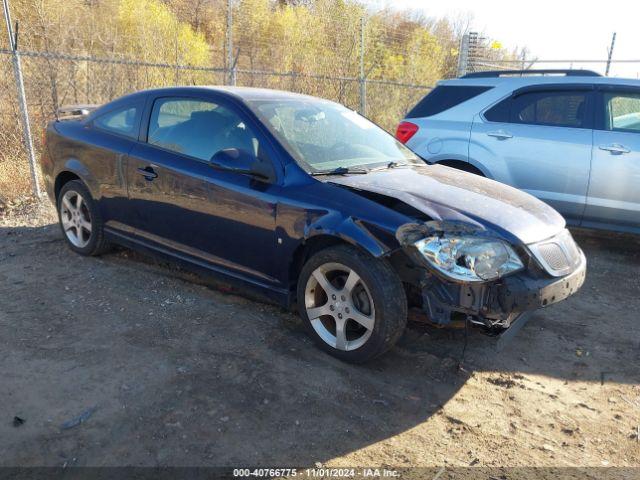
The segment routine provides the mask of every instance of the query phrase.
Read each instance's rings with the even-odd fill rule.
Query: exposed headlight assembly
[[[522,261],[510,245],[500,240],[469,236],[444,235],[440,236],[431,236],[418,241],[413,244],[430,264],[445,276],[456,281],[473,282],[480,282],[494,280],[510,273],[515,272],[524,268]]]

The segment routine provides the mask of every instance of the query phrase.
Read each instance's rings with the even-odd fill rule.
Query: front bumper
[[[423,282],[422,295],[423,310],[432,322],[445,326],[457,317],[470,318],[472,323],[481,325],[494,334],[500,334],[515,322],[521,324],[520,320],[525,314],[561,301],[576,293],[583,285],[586,275],[586,258],[580,250],[580,259],[573,271],[563,277],[551,277],[545,273],[529,270],[505,277],[498,281],[485,284],[458,284],[429,280]]]
[[[522,274],[504,278],[503,284],[500,288],[496,288],[494,293],[495,297],[494,304],[502,310],[520,313],[526,311],[536,310],[558,302],[567,298],[579,290],[583,284],[586,277],[586,258],[580,251],[580,260],[576,269],[572,272],[563,277],[549,279],[545,278],[540,279],[528,278]]]

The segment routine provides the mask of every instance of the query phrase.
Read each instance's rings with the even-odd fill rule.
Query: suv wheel
[[[297,294],[299,312],[308,331],[320,348],[340,359],[355,363],[365,362],[389,350],[403,333],[407,320],[407,303],[405,293],[397,274],[385,260],[375,259],[351,246],[339,246],[322,250],[310,258],[304,266],[298,281]]]
[[[59,193],[57,206],[60,225],[68,245],[75,252],[84,255],[97,255],[108,250],[108,242],[104,239],[103,224],[96,205],[85,185],[80,180],[74,180],[65,184]]]

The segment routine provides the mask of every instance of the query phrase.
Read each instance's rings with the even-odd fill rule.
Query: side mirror
[[[231,148],[221,150],[214,154],[210,161],[211,165],[214,169],[252,176],[258,180],[266,182],[271,182],[275,181],[275,172],[272,165],[269,161],[259,159],[254,154],[242,149]]]

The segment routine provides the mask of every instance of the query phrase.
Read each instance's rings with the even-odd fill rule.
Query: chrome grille
[[[569,267],[570,265],[566,255],[564,253],[558,244],[554,243],[547,243],[539,247],[539,251],[541,255],[549,266],[554,270],[560,270]]]
[[[550,239],[529,246],[532,253],[548,273],[554,276],[561,276],[573,270],[580,261],[580,250],[571,235],[569,231],[565,229],[562,233]]]

